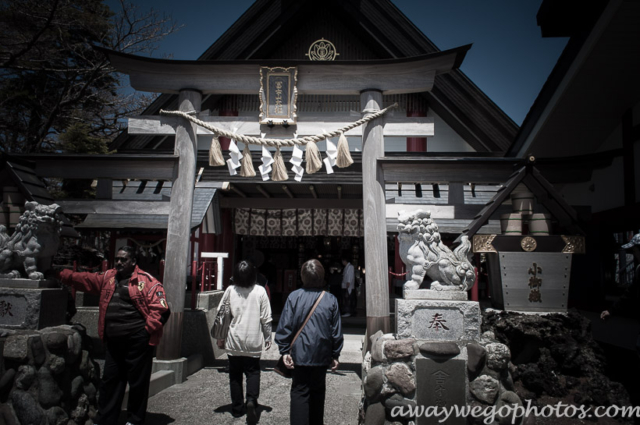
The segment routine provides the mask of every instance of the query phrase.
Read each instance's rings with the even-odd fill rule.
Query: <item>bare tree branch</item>
[[[122,52],[144,55],[150,55],[156,50],[158,41],[179,29],[172,19],[153,10],[141,11],[130,3],[120,0],[120,10],[114,14],[99,0],[5,0],[0,7],[0,152],[39,152],[58,148],[58,136],[73,125],[86,124],[89,134],[107,141],[115,137],[123,128],[124,118],[141,112],[154,97],[126,90],[123,76],[115,72],[102,53],[91,47],[97,45]]]

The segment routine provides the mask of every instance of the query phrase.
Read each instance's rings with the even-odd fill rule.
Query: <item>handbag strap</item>
[[[221,301],[221,305],[228,304],[230,304],[230,292],[231,286],[229,286],[225,291],[223,295],[223,297]]]
[[[289,347],[293,347],[293,345],[303,329],[316,309],[325,293],[325,291],[322,291],[321,294],[316,301],[301,327],[296,334],[293,339]]]

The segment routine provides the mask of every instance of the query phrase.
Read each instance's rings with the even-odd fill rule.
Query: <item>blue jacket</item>
[[[307,289],[303,288],[290,293],[279,321],[275,337],[275,341],[278,346],[281,355],[291,354],[295,365],[304,366],[329,366],[333,359],[338,359],[342,349],[344,340],[341,327],[341,319],[337,299],[331,294],[327,292],[297,339],[294,344],[293,349],[289,348],[291,341],[302,325],[314,304],[320,295],[321,288]]]

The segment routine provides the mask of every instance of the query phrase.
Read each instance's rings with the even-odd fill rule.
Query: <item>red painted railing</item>
[[[216,289],[216,282],[215,278],[217,273],[216,261],[204,260],[200,262],[196,261],[192,261],[191,274],[191,308],[195,310],[197,303],[197,293],[199,292],[210,291]]]

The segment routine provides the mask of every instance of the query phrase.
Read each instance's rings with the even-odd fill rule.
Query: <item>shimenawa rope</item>
[[[307,136],[296,139],[274,139],[266,138],[264,139],[250,136],[246,136],[230,132],[207,123],[183,111],[172,111],[160,110],[160,115],[174,115],[183,117],[194,123],[215,133],[216,135],[229,138],[241,143],[264,146],[276,147],[300,145],[306,145],[311,142],[316,143],[323,140],[337,136],[383,115],[389,110],[398,107],[397,102],[384,109],[377,111],[346,126],[337,130],[312,136]]]

